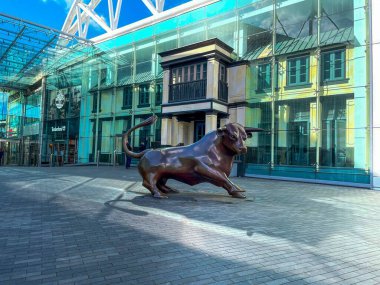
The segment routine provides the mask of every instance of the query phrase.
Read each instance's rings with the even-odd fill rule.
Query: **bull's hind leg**
[[[163,178],[161,179],[157,182],[157,186],[159,189],[161,191],[165,193],[171,193],[169,192],[175,193],[179,193],[179,191],[170,187],[166,185],[167,179]]]
[[[156,174],[151,173],[150,175],[149,173],[149,184],[152,190],[151,191],[152,195],[156,198],[167,198],[167,196],[165,196],[163,192],[160,191],[158,184],[159,179]]]

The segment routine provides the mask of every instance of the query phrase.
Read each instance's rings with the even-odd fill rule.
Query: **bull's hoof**
[[[152,196],[155,198],[160,199],[168,198],[168,196],[166,196],[160,193],[156,193]]]
[[[247,197],[240,192],[232,192],[230,195],[234,198],[239,198],[244,199]]]

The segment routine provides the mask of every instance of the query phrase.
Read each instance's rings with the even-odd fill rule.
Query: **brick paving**
[[[268,284],[380,284],[380,192],[354,188],[246,178],[233,178],[235,182],[247,190],[247,200],[230,198],[224,190],[207,184],[192,187],[170,180],[169,185],[180,190],[181,194],[171,194],[168,199],[159,200],[152,198],[142,186],[136,168],[84,167],[39,168],[0,167],[0,284]]]

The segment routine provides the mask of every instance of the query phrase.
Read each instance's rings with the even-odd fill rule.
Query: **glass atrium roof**
[[[67,34],[57,30],[13,17],[0,12],[0,90],[19,89],[26,89],[44,76],[47,75],[68,63],[72,63],[78,61],[95,53],[95,48],[91,41]]]

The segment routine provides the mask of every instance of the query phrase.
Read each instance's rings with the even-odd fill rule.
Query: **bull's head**
[[[252,137],[252,132],[258,132],[263,131],[263,129],[243,127],[243,126],[237,123],[230,123],[222,127],[217,130],[217,135],[222,138],[222,142],[225,147],[230,150],[235,154],[243,154],[247,152],[247,148],[245,144],[246,139]]]

